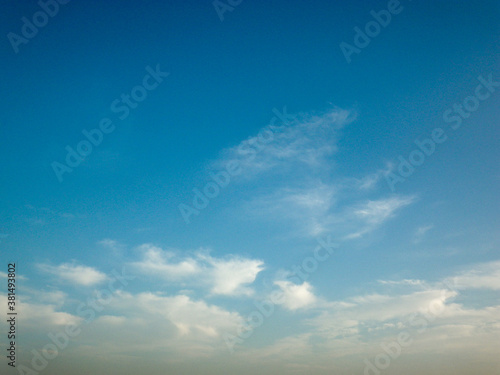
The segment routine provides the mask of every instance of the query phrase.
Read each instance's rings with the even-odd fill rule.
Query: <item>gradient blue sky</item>
[[[3,182],[0,186],[0,281],[10,260],[18,265],[22,320],[18,363],[30,364],[32,348],[42,350],[48,335],[72,321],[81,325],[82,331],[44,370],[61,375],[81,362],[81,373],[204,373],[239,372],[324,374],[363,373],[365,357],[372,360],[381,351],[380,343],[393,341],[411,316],[438,300],[445,310],[423,334],[412,333],[414,342],[384,373],[466,374],[472,362],[476,374],[500,372],[500,364],[493,348],[500,336],[499,171],[498,123],[500,96],[499,87],[454,131],[442,115],[475,93],[479,76],[499,82],[499,1],[400,1],[402,11],[348,64],[339,46],[342,41],[353,45],[354,27],[364,28],[373,11],[387,10],[387,1],[348,2],[300,1],[242,2],[220,20],[211,1],[85,1],[61,5],[58,14],[16,53],[6,35],[21,32],[22,17],[30,18],[40,9],[35,1],[6,1],[0,20],[1,35],[0,172]],[[84,137],[81,131],[96,128],[103,117],[111,118],[117,127],[60,183],[51,164],[64,161],[67,146],[75,147]],[[288,299],[230,355],[223,333],[235,333],[242,320],[274,290],[282,290]],[[201,189],[231,161],[238,161],[242,171],[187,224],[179,211],[179,204],[192,205],[193,188]],[[411,175],[391,190],[386,178],[398,170],[398,156],[408,157],[418,140],[429,138],[434,128],[442,128],[448,137]],[[77,306],[103,289],[115,270],[125,268],[137,278],[115,292],[113,301],[88,324],[76,311]],[[170,73],[123,121],[110,108],[111,103],[141,83],[149,65]],[[290,269],[312,254],[319,240],[329,237],[339,248],[302,282],[290,281]],[[273,138],[252,158],[237,151],[252,146],[261,130],[273,131]],[[295,118],[283,126],[272,118],[284,110]],[[6,283],[2,281],[0,300],[6,306]],[[453,282],[455,290],[445,290],[443,281]]]

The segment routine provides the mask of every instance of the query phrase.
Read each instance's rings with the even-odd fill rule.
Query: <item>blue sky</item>
[[[23,24],[43,9],[36,1],[6,1],[2,14],[0,132],[1,177],[0,198],[0,256],[2,260],[0,301],[7,306],[7,262],[17,263],[19,309],[18,366],[32,366],[33,349],[50,358],[50,337],[73,323],[81,331],[38,372],[65,373],[134,373],[148,369],[152,374],[237,372],[331,374],[371,373],[490,374],[500,369],[495,347],[500,333],[498,203],[499,184],[498,111],[500,101],[499,26],[500,7],[498,1],[403,1],[335,2],[318,1],[222,2],[199,1],[87,2],[50,3],[54,13],[32,38],[23,34]],[[374,12],[391,16],[365,47],[356,46],[356,27],[366,33]],[[383,347],[407,332],[411,343],[383,369]],[[93,149],[70,166],[67,162],[68,148],[85,152],[86,132],[94,132]],[[418,331],[411,319],[416,313],[429,324]],[[264,317],[245,337],[251,315]],[[340,47],[343,42],[359,49],[347,58]],[[87,303],[108,293],[110,300],[89,308]],[[271,301],[274,310],[267,316],[256,307]],[[402,163],[418,163],[406,175]],[[0,365],[17,374],[2,357]],[[122,272],[129,278],[112,283]],[[429,156],[417,147],[425,142]],[[283,297],[274,304],[273,292]]]

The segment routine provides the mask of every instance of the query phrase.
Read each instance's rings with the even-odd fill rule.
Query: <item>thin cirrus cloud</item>
[[[140,261],[132,263],[133,267],[142,273],[149,274],[166,280],[208,288],[212,295],[238,296],[245,295],[251,295],[255,292],[248,286],[255,281],[257,276],[264,268],[264,261],[236,256],[232,256],[223,259],[210,256],[208,252],[201,250],[196,252],[191,256],[178,256],[173,252],[164,250],[150,244],[145,244],[139,247],[142,257]]]
[[[273,184],[266,183],[267,188],[258,190],[250,196],[245,196],[241,208],[252,218],[270,220],[274,223],[286,223],[294,226],[293,236],[316,237],[327,232],[332,233],[345,240],[356,239],[374,230],[394,216],[399,209],[414,202],[416,197],[395,196],[366,199],[366,194],[372,192],[391,168],[380,169],[363,177],[343,176],[336,176],[334,168],[336,164],[335,155],[339,152],[338,141],[342,128],[355,120],[356,114],[351,111],[335,108],[320,114],[298,114],[288,125],[279,127],[272,125],[262,129],[260,134],[273,134],[265,143],[258,136],[249,138],[238,145],[223,151],[221,158],[214,163],[214,167],[221,167],[227,163],[237,161],[242,169],[243,179],[239,182],[252,183],[265,175]]]
[[[213,163],[213,168],[224,168],[229,162],[236,161],[241,166],[243,177],[254,178],[267,171],[280,172],[290,172],[292,168],[323,169],[327,158],[337,151],[337,142],[339,130],[354,120],[356,116],[352,111],[334,108],[321,114],[298,114],[286,125],[277,126],[272,124],[263,128],[260,132],[260,136],[252,136],[233,147],[223,150],[220,158]]]
[[[339,188],[318,182],[315,186],[303,188],[287,188],[279,189],[271,194],[258,197],[246,204],[245,209],[255,217],[272,217],[284,221],[295,223],[297,229],[294,233],[306,236],[316,237],[325,233],[331,233],[345,240],[352,240],[363,236],[377,229],[391,218],[395,217],[400,210],[416,201],[415,196],[396,196],[388,198],[361,200],[353,204],[341,207],[338,202],[342,200],[342,192]]]
[[[60,279],[76,285],[87,286],[92,286],[103,282],[107,280],[107,276],[94,268],[85,266],[66,263],[58,266],[43,264],[38,265],[38,268],[43,271],[53,275]]]
[[[393,197],[388,199],[372,200],[368,201],[353,211],[354,215],[370,224],[375,225],[381,224],[383,222],[394,215],[395,211],[402,207],[406,206],[414,201],[414,197]]]
[[[413,242],[415,244],[422,242],[422,241],[429,230],[430,230],[434,227],[431,223],[431,225],[422,226],[417,228],[414,235]]]
[[[396,212],[402,208],[411,204],[417,199],[413,196],[406,197],[404,196],[396,196],[394,197],[375,200],[369,200],[356,205],[350,209],[349,208],[351,220],[358,228],[358,229],[344,237],[346,240],[358,238],[372,231],[380,226],[388,220],[396,215]]]
[[[256,197],[244,205],[244,209],[254,217],[261,217],[276,218],[281,221],[291,221],[298,224],[298,230],[293,232],[307,236],[317,236],[328,231],[333,218],[330,211],[335,205],[337,201],[337,193],[334,187],[324,184],[319,181],[311,186],[301,187],[290,187],[280,188],[269,194]]]

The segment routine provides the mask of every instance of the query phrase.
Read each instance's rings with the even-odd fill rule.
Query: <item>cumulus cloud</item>
[[[254,282],[259,272],[263,270],[263,262],[259,260],[253,260],[236,257],[228,260],[223,260],[204,255],[206,256],[199,256],[214,268],[210,271],[213,281],[213,285],[210,291],[214,294],[231,295],[249,295],[253,294],[253,289],[243,286]]]
[[[201,273],[202,269],[195,259],[187,257],[178,261],[174,261],[175,255],[174,253],[166,251],[158,247],[148,244],[144,244],[139,247],[139,250],[142,254],[142,260],[138,262],[133,263],[133,266],[144,273],[149,273],[171,280],[180,280]]]
[[[142,257],[140,261],[132,263],[134,267],[141,272],[167,280],[180,282],[184,284],[199,285],[209,289],[211,294],[216,295],[236,296],[241,295],[251,295],[254,291],[247,286],[254,282],[259,272],[263,270],[264,261],[235,256],[230,256],[226,258],[218,258],[210,256],[207,251],[199,251],[191,256],[179,256],[174,253],[152,245],[147,244],[139,247]]]
[[[223,332],[234,331],[243,324],[243,319],[238,313],[226,310],[222,307],[208,303],[201,299],[195,299],[181,294],[167,295],[157,292],[148,292],[130,293],[122,291],[116,291],[113,296],[113,303],[107,306],[106,314],[99,317],[93,324],[96,328],[92,330],[82,330],[81,341],[95,343],[88,354],[101,352],[101,353],[126,355],[131,352],[138,353],[159,353],[163,356],[167,354],[176,358],[184,357],[203,358],[220,353],[226,354],[227,349],[222,338]]]
[[[26,326],[32,329],[35,328],[54,326],[63,326],[81,323],[82,318],[67,312],[62,311],[60,310],[61,300],[59,299],[65,296],[60,292],[55,292],[51,294],[46,294],[46,298],[38,298],[43,302],[32,302],[24,296],[20,295],[17,302],[19,311],[22,311],[22,318],[23,326]],[[7,295],[3,294],[0,294],[0,303],[7,307]]]
[[[301,284],[295,284],[289,281],[275,281],[274,284],[279,286],[284,296],[284,300],[283,304],[286,308],[290,310],[294,310],[306,308],[314,306],[318,299],[314,294],[312,286],[308,282],[304,282]]]

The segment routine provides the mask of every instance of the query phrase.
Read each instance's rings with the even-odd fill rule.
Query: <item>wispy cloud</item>
[[[425,225],[427,226],[422,226],[417,228],[414,235],[413,242],[415,244],[417,244],[421,242],[428,231],[432,229],[435,226],[431,225]]]
[[[362,224],[361,229],[349,234],[344,238],[349,239],[357,238],[375,229],[389,219],[395,216],[395,214],[399,209],[408,205],[414,202],[416,198],[414,197],[407,197],[395,196],[395,197],[366,201],[352,208],[352,213],[353,217]]]
[[[55,276],[60,279],[64,280],[77,285],[90,286],[101,283],[107,280],[107,276],[94,268],[85,266],[66,263],[58,266],[43,264],[38,265],[39,269]]]
[[[472,269],[461,272],[457,276],[451,277],[448,281],[456,286],[457,289],[481,289],[500,290],[500,261],[492,261],[492,262],[477,264]]]
[[[379,280],[377,281],[381,284],[388,285],[402,285],[419,286],[424,285],[424,282],[421,280],[408,279],[404,279],[404,280],[395,281],[393,280]]]
[[[331,156],[337,149],[338,130],[355,119],[355,114],[350,111],[334,108],[321,114],[298,114],[288,125],[276,126],[271,124],[260,131],[261,136],[253,136],[233,147],[222,151],[219,159],[214,162],[214,168],[224,167],[230,161],[238,162],[241,167],[245,177],[255,177],[264,172],[271,171],[279,173],[288,173],[294,168],[323,169],[327,157]]]
[[[318,236],[328,231],[345,240],[358,238],[374,230],[394,216],[399,209],[414,202],[415,197],[393,196],[389,198],[377,198],[365,199],[368,193],[372,194],[379,183],[392,169],[391,165],[368,174],[363,177],[339,176],[336,171],[336,155],[339,151],[338,142],[343,127],[355,120],[356,114],[351,111],[335,108],[320,114],[299,114],[286,126],[276,127],[272,125],[262,130],[261,134],[271,134],[264,143],[261,136],[252,137],[229,149],[223,151],[220,158],[213,164],[213,168],[220,168],[230,162],[238,162],[242,169],[245,183],[251,184],[266,176],[265,189],[260,188],[244,198],[243,209],[254,217],[272,220],[273,224],[286,222],[288,227],[293,224],[293,236]]]
[[[16,279],[23,280],[27,280],[27,278],[26,277],[22,275],[16,274]],[[0,278],[8,278],[8,273],[7,273],[0,271]]]
[[[337,200],[337,193],[334,187],[318,182],[308,187],[289,187],[276,189],[273,193],[255,198],[246,205],[246,210],[254,216],[267,217],[271,217],[275,220],[288,221],[292,221],[300,226],[298,233],[310,236],[317,236],[329,230],[330,225],[332,221],[331,211]]]

